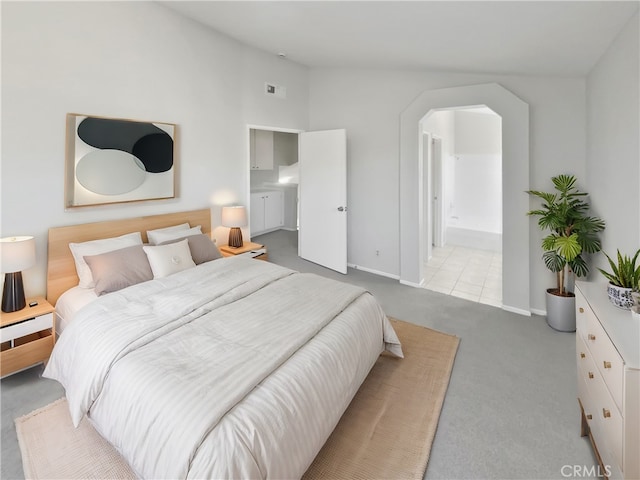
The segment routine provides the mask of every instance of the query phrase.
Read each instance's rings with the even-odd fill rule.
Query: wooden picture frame
[[[176,124],[152,122],[69,113],[66,119],[65,205],[69,208],[138,201],[175,198],[176,158]]]

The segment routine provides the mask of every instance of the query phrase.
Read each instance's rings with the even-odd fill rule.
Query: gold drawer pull
[[[592,372],[588,372],[588,377],[589,379],[593,379],[594,378],[594,374]]]
[[[580,306],[579,311],[580,313],[584,313],[584,309],[581,307]]]
[[[586,417],[588,420],[592,420],[592,416],[593,415],[589,414],[587,415],[586,416]]]
[[[596,336],[592,334],[588,334],[588,339],[594,341],[596,340]]]
[[[581,358],[585,358],[586,357],[585,353],[581,352],[580,355]]]
[[[604,364],[604,368],[606,369],[610,369],[611,367],[611,362],[605,361],[602,363]]]
[[[604,408],[603,409],[603,416],[604,418],[608,418],[612,416],[611,415],[610,411]]]

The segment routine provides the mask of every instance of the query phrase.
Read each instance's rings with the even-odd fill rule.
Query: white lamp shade
[[[226,227],[241,227],[247,225],[247,217],[246,208],[242,206],[228,206],[222,208],[222,225]]]
[[[36,262],[35,241],[33,237],[29,236],[18,236],[16,237],[9,237],[0,239],[0,272],[6,273],[20,272],[34,266]]]

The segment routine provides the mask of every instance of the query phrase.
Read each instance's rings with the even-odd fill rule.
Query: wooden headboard
[[[211,234],[211,216],[209,209],[196,210],[158,215],[59,227],[49,229],[48,236],[47,300],[54,305],[61,294],[79,283],[74,260],[68,245],[71,242],[82,242],[118,236],[137,231],[141,232],[143,242],[147,242],[146,231],[170,226],[187,222],[192,226],[201,225],[203,233]]]

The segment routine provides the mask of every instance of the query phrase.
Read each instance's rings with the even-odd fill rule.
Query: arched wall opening
[[[422,120],[423,181],[431,192],[424,188],[424,242],[421,246],[424,250],[423,278],[424,288],[486,304],[502,307],[502,141],[502,118],[487,106],[473,106],[429,111]]]
[[[529,220],[527,215],[529,200],[525,192],[529,187],[529,105],[500,85],[492,83],[425,91],[401,113],[400,150],[400,283],[419,287],[423,281],[422,276],[424,233],[424,197],[429,194],[429,182],[422,182],[423,172],[421,144],[421,120],[431,110],[458,108],[475,105],[485,105],[502,117],[503,127],[502,141],[503,241],[503,284],[502,299],[503,309],[530,316],[529,231]]]

